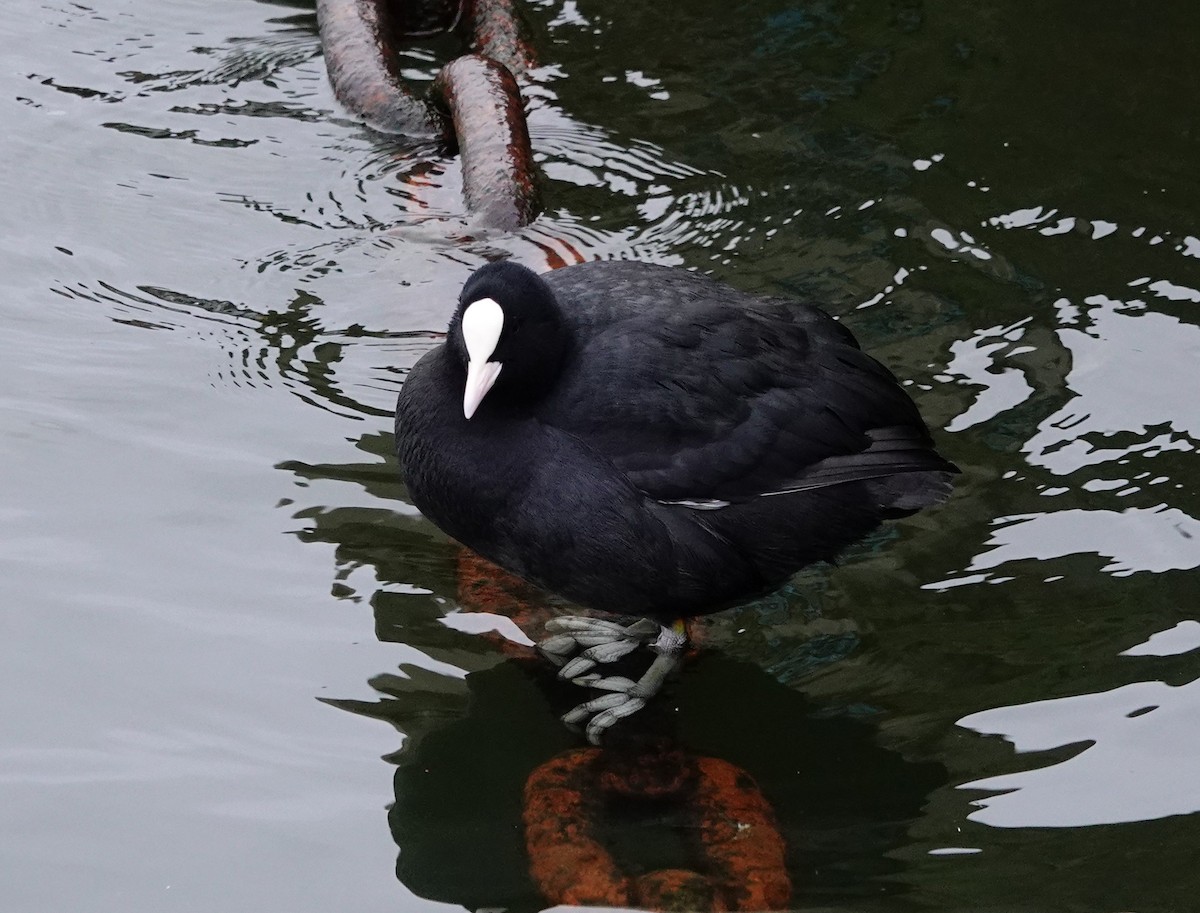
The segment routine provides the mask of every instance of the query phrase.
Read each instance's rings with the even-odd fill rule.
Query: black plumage
[[[692,272],[634,262],[592,262],[537,276],[518,264],[503,262],[483,266],[466,282],[445,343],[426,354],[410,372],[399,398],[396,417],[397,451],[413,503],[442,529],[492,562],[583,605],[609,612],[670,619],[708,613],[778,587],[800,567],[835,555],[889,519],[946,500],[955,467],[937,454],[916,407],[888,370],[860,350],[851,332],[815,306],[753,297]],[[504,319],[488,361],[500,363],[499,375],[470,419],[463,414],[468,353],[462,325],[465,308],[485,297],[497,303]]]

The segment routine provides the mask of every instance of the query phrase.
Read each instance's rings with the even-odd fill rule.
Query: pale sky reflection
[[[1180,382],[1177,372],[1183,367],[1200,364],[1200,328],[1167,314],[1142,311],[1143,304],[1094,295],[1086,299],[1085,326],[1064,326],[1057,332],[1061,343],[1072,352],[1072,368],[1066,385],[1074,395],[1062,408],[1042,421],[1033,437],[1022,447],[1030,463],[1064,476],[1086,466],[1118,460],[1137,450],[1147,456],[1163,450],[1194,449],[1200,438],[1200,401],[1192,384]],[[1100,446],[1095,439],[1129,432],[1146,438],[1153,427],[1170,425],[1171,435],[1155,435],[1149,446]],[[1062,301],[1064,315],[1071,306]]]
[[[993,532],[986,544],[988,549],[973,559],[967,570],[974,572],[998,567],[1008,562],[1034,558],[1044,560],[1082,553],[1096,554],[1109,559],[1103,570],[1116,576],[1125,576],[1140,571],[1162,572],[1200,567],[1200,521],[1178,509],[1161,504],[1150,508],[1130,508],[1122,511],[1073,509],[1023,516]]]
[[[1159,681],[1140,682],[1107,691],[993,709],[963,717],[957,724],[982,734],[1003,736],[1020,752],[1044,751],[1080,743],[1093,743],[1069,759],[1049,766],[964,783],[960,788],[1002,793],[971,802],[978,808],[968,818],[995,827],[1071,827],[1148,820],[1200,811],[1200,780],[1194,776],[1194,759],[1200,755],[1200,728],[1194,724],[1200,713],[1200,684],[1200,680],[1174,687]],[[1131,656],[1182,652],[1200,647],[1196,622],[1185,622],[1122,653]]]
[[[1096,554],[1108,560],[1103,570],[1114,575],[1200,568],[1200,521],[1181,510],[1163,503],[1119,509],[1117,499],[1170,480],[1163,474],[1143,483],[1106,475],[1134,455],[1144,460],[1169,451],[1194,452],[1200,442],[1200,399],[1185,378],[1190,367],[1200,364],[1200,327],[1168,314],[1147,311],[1144,302],[1093,295],[1077,305],[1064,298],[1057,301],[1058,341],[1072,355],[1065,403],[1043,419],[1021,449],[1028,463],[1058,476],[1074,476],[1065,487],[1038,487],[1047,497],[1077,488],[1091,492],[1112,491],[1114,510],[1073,509],[1000,518],[980,554],[951,578],[924,585],[933,590],[994,580],[990,571],[1010,562],[1053,559],[1075,554]],[[947,431],[962,431],[990,420],[1024,402],[1032,395],[1036,381],[1009,360],[1028,351],[1023,323],[986,329],[952,347],[953,357],[941,380],[961,379],[983,388],[971,405],[948,424]],[[1152,473],[1117,470],[1140,479]]]

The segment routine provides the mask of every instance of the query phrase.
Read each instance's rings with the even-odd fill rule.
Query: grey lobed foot
[[[582,616],[563,616],[548,621],[545,629],[553,635],[538,644],[538,648],[544,655],[561,668],[559,674],[561,678],[573,680],[599,663],[611,663],[633,651],[640,645],[653,643],[662,629],[660,625],[648,619],[642,619],[630,625]],[[579,649],[579,656],[571,657]]]
[[[563,721],[574,728],[588,720],[585,731],[589,743],[598,744],[604,732],[617,722],[641,709],[662,687],[667,677],[679,664],[686,639],[682,634],[646,619],[627,625],[590,618],[573,616],[554,619],[546,625],[553,636],[539,644],[539,649],[560,667],[559,676],[580,685],[610,692],[581,704],[563,716]],[[657,655],[649,668],[637,681],[619,676],[604,677],[591,670],[597,665],[614,662],[643,644],[647,644]],[[579,655],[568,661],[570,654],[581,647]]]

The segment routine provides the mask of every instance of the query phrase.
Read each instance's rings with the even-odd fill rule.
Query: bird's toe
[[[594,745],[599,745],[602,736],[612,725],[642,709],[645,705],[645,699],[622,695],[623,701],[597,714],[586,727],[586,736],[589,742]]]

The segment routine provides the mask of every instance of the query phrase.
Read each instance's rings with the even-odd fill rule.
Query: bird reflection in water
[[[397,765],[389,824],[400,851],[396,874],[405,885],[423,897],[478,909],[499,907],[530,912],[558,903],[626,905],[650,909],[728,910],[785,908],[791,903],[874,898],[903,889],[893,877],[903,864],[889,857],[931,790],[947,782],[941,765],[911,762],[877,744],[874,725],[848,716],[819,717],[804,698],[752,665],[706,650],[699,631],[686,674],[671,684],[664,700],[649,706],[601,748],[587,748],[555,718],[574,696],[530,646],[489,634],[508,660],[460,680],[411,667],[371,682],[384,697],[378,702],[330,701],[344,709],[389,721],[406,736],[403,748],[388,759]],[[558,609],[530,587],[463,549],[457,554],[457,604],[465,611],[507,617],[534,636]],[[374,598],[379,632],[398,630],[413,604],[400,594],[379,591]],[[715,722],[709,709],[736,693],[739,710]]]
[[[670,735],[669,714],[651,714],[600,748],[570,748],[541,763],[528,777],[523,790],[522,820],[531,880],[547,902],[558,904],[621,905],[648,909],[747,910],[783,909],[792,896],[784,843],[770,805],[748,772],[724,760],[694,755]],[[464,549],[458,556],[459,603],[495,614],[508,614],[532,631],[544,627],[547,611],[531,611],[527,584]],[[504,640],[505,650],[536,665],[538,658],[531,648]]]

